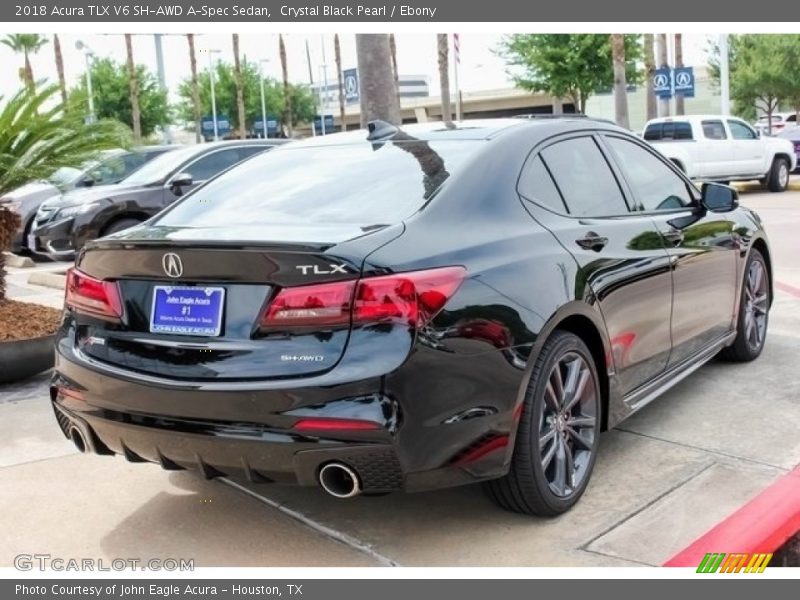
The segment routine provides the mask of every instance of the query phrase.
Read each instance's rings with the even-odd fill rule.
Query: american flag
[[[460,64],[460,43],[459,34],[455,33],[453,35],[453,40],[454,58],[456,63]]]

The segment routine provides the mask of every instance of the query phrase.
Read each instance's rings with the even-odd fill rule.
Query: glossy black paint
[[[303,226],[186,229],[159,227],[158,220],[87,245],[76,266],[96,278],[119,280],[127,308],[121,324],[115,326],[67,311],[58,338],[53,400],[66,417],[87,430],[99,449],[160,463],[167,468],[198,468],[209,476],[242,471],[254,481],[267,479],[314,485],[318,466],[335,458],[391,477],[370,484],[370,489],[430,489],[499,477],[508,470],[519,412],[533,364],[547,337],[559,327],[582,336],[597,363],[603,397],[603,426],[612,428],[674,380],[732,340],[744,265],[754,244],[769,257],[765,234],[757,216],[746,208],[717,214],[702,208],[698,189],[691,206],[675,210],[581,218],[555,212],[520,194],[517,181],[523,168],[542,148],[567,136],[593,136],[604,149],[602,137],[609,133],[642,143],[615,127],[588,119],[478,122],[461,131],[422,125],[401,133],[420,163],[420,176],[434,181],[443,165],[432,156],[424,140],[452,137],[484,138],[467,164],[449,179],[423,208],[400,223],[368,228]],[[418,331],[398,324],[367,325],[265,338],[258,335],[256,317],[277,288],[454,265],[466,266],[468,277],[431,324]],[[186,268],[180,282],[224,285],[230,295],[223,335],[214,339],[151,335],[146,320],[153,285],[170,280],[163,271],[160,258],[167,251],[179,253]],[[361,419],[380,424],[377,430],[327,432],[315,435],[293,429],[299,418],[311,416]],[[343,264],[347,273],[309,277],[297,274],[301,264]],[[638,205],[620,164],[606,155],[629,207]],[[280,363],[280,355],[296,351],[324,356],[318,364]],[[577,243],[588,238],[606,238],[600,246]],[[666,159],[663,165],[691,187]]]

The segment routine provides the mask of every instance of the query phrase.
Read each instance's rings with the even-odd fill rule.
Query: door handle
[[[679,245],[683,242],[684,238],[684,232],[678,229],[669,229],[671,230],[661,232],[662,237],[669,243],[675,246]]]
[[[600,236],[595,231],[590,231],[582,238],[575,240],[580,247],[597,252],[601,251],[608,243],[608,238]]]

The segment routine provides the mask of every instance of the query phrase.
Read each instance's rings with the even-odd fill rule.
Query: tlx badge
[[[317,265],[304,265],[296,266],[296,269],[300,270],[303,275],[324,275],[340,273],[346,274],[346,265],[338,264],[340,265],[330,264],[328,270],[321,268]]]

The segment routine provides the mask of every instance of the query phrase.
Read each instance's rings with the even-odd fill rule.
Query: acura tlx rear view
[[[67,278],[64,318],[57,336],[51,399],[60,428],[80,450],[217,476],[318,487],[335,497],[433,489],[482,481],[501,507],[530,514],[553,515],[569,509],[586,489],[597,453],[600,431],[616,424],[721,350],[736,360],[753,360],[763,347],[771,291],[768,250],[758,217],[737,207],[733,190],[716,185],[713,205],[681,173],[640,140],[611,125],[579,118],[477,121],[451,126],[434,123],[401,129],[379,121],[362,130],[294,142],[248,160],[200,186],[143,224],[85,244]],[[668,223],[683,228],[666,248],[659,213],[643,214],[651,200],[668,211]]]

